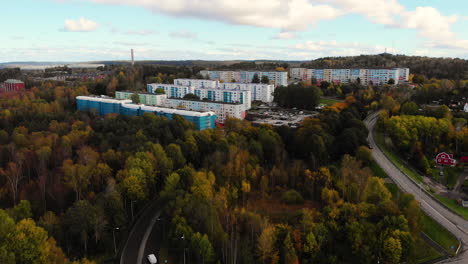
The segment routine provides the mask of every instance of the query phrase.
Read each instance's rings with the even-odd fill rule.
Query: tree
[[[255,73],[252,79],[252,83],[260,83],[260,79],[258,74],[256,73]]]
[[[368,165],[373,161],[372,153],[370,149],[368,147],[364,146],[359,146],[356,152],[356,158],[361,161]]]
[[[261,77],[261,83],[264,84],[269,84],[270,81],[268,76],[265,75]]]
[[[22,167],[13,162],[8,162],[6,168],[4,169],[5,168],[0,168],[0,176],[5,177],[7,181],[10,192],[12,196],[13,204],[15,205],[17,201],[18,194],[19,188],[20,183],[23,178]]]
[[[29,201],[27,200],[21,200],[18,204],[13,207],[15,208],[7,209],[7,212],[10,216],[15,222],[18,222],[24,219],[32,218],[31,206]]]
[[[155,91],[156,94],[165,94],[165,90],[162,88],[157,88]]]
[[[262,231],[262,232],[257,242],[257,250],[260,258],[263,264],[264,263],[269,259],[273,259],[277,258],[278,254],[278,252],[275,248],[276,236],[276,229],[275,227],[271,225],[267,225]]]
[[[419,111],[417,110],[419,109],[418,105],[414,102],[410,101],[412,102],[407,102],[402,105],[400,110],[401,114],[406,115],[417,115]]]
[[[62,166],[62,170],[64,174],[64,181],[65,185],[71,188],[75,191],[75,195],[76,201],[80,200],[82,195],[83,191],[86,190],[90,182],[91,175],[93,171],[91,166],[78,164],[73,164],[73,160],[65,160]]]
[[[88,201],[84,200],[79,200],[74,203],[74,205],[67,210],[64,217],[64,222],[72,235],[76,236],[80,239],[83,244],[85,254],[87,253],[89,234],[93,229],[92,217],[93,207]]]
[[[300,204],[304,202],[304,200],[300,193],[295,190],[289,190],[284,193],[283,194],[281,198],[282,201],[288,204]]]
[[[199,96],[196,95],[192,93],[188,93],[182,98],[186,99],[195,100],[200,100]]]
[[[130,98],[131,98],[132,102],[132,103],[136,104],[140,104],[140,98],[138,93],[133,93]]]
[[[186,161],[186,160],[183,154],[180,146],[176,144],[169,144],[166,149],[167,156],[172,159],[173,164],[175,169],[179,169],[183,167],[185,165]]]
[[[391,77],[388,81],[389,86],[390,85],[394,85],[395,84],[395,80],[392,78]]]
[[[46,264],[47,258],[47,252],[46,250],[48,246],[47,240],[48,238],[47,232],[43,229],[37,226],[32,219],[23,219],[16,225],[15,230],[9,240],[9,248],[11,252],[15,254],[15,260],[19,263],[40,263]]]
[[[370,203],[378,204],[379,203],[387,201],[391,199],[391,194],[385,186],[384,184],[384,180],[377,177],[371,177],[368,184],[364,192],[364,200]]]
[[[400,262],[400,260],[402,253],[402,248],[401,244],[399,240],[392,237],[389,237],[384,241],[383,246],[383,254],[384,260],[389,262],[387,263],[390,263],[395,264]]]

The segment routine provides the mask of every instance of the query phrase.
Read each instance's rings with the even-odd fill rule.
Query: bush
[[[289,190],[284,193],[283,194],[281,198],[282,201],[288,204],[300,204],[304,202],[304,200],[301,194],[295,190]]]

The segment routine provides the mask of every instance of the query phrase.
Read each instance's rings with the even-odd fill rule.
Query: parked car
[[[157,263],[157,259],[155,255],[153,254],[149,254],[147,258],[150,264],[155,264]]]

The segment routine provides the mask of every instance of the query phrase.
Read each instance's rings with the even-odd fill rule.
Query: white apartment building
[[[217,122],[224,123],[226,120],[226,118],[231,117],[240,119],[244,119],[246,114],[243,104],[229,103],[215,102],[195,100],[184,99],[174,98],[170,98],[165,101],[163,107],[186,110],[195,111],[204,111],[214,112],[217,118]]]
[[[261,79],[263,75],[268,77],[270,81],[270,84],[274,84],[276,86],[287,86],[288,76],[288,71],[271,71],[267,72],[259,71],[212,71],[204,70],[199,72],[201,75],[209,77],[212,80],[217,80],[225,82],[233,82],[231,81],[246,83],[251,83],[254,76],[257,75]]]
[[[174,82],[175,85],[184,86],[188,86],[198,88],[217,88],[219,82],[214,80],[200,79],[175,79]]]
[[[273,102],[273,95],[275,88],[275,86],[271,84],[248,83],[238,83],[227,82],[223,83],[219,83],[219,89],[232,89],[239,90],[250,91],[252,101],[260,101],[265,103],[269,103]]]
[[[316,79],[318,83],[325,81],[332,82],[336,84],[341,83],[356,82],[359,80],[361,84],[365,85],[372,84],[386,84],[392,78],[396,84],[403,81],[408,81],[409,77],[409,68],[393,68],[391,69],[307,69],[305,76],[302,80],[309,80]],[[303,68],[292,68],[290,72],[294,72],[295,76],[301,72]]]
[[[290,71],[290,78],[292,79],[301,80],[305,80],[307,75],[307,70],[309,69],[303,68],[291,68]]]

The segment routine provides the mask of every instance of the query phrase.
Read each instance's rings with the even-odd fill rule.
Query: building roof
[[[9,79],[4,82],[6,83],[25,83],[19,80],[13,79]]]

